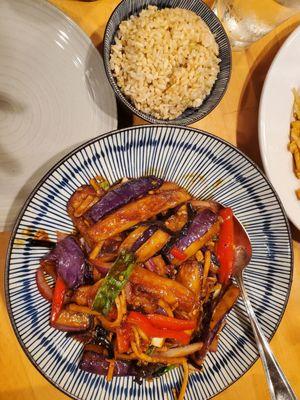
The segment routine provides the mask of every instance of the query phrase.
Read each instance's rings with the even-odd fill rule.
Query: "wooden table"
[[[257,123],[258,107],[261,90],[266,74],[274,56],[285,39],[300,21],[300,15],[288,21],[244,52],[237,52],[233,54],[233,64],[232,77],[226,94],[220,104],[209,116],[194,124],[194,126],[208,131],[225,139],[234,144],[248,155],[261,166],[258,144]],[[9,233],[0,233],[0,275],[1,285],[0,308],[1,323],[0,328],[0,400],[42,400],[61,400],[69,398],[56,389],[33,367],[21,349],[11,327],[6,309],[3,282],[6,249],[9,238]],[[283,320],[271,343],[273,349],[286,375],[300,398],[300,389],[299,369],[300,365],[300,342],[299,338],[300,326],[300,232],[292,228],[295,260],[294,280],[290,298]],[[56,5],[77,22],[90,37],[96,46],[100,48],[106,22],[119,0],[100,0],[93,2],[66,0],[51,0]],[[215,398],[225,400],[239,400],[268,399],[268,392],[263,370],[259,360],[240,380]],[[144,123],[135,117],[134,123]]]

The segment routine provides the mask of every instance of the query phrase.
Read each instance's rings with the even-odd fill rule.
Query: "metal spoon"
[[[234,276],[241,291],[242,297],[249,317],[256,341],[258,349],[267,378],[271,400],[288,400],[293,399],[297,400],[296,396],[288,382],[284,374],[275,358],[273,353],[260,327],[249,299],[244,285],[243,276],[243,271],[250,261],[252,254],[252,249],[250,240],[247,233],[241,223],[235,217],[234,220],[235,257],[234,266]]]

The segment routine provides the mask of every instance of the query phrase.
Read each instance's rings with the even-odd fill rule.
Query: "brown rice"
[[[178,8],[166,8],[159,11],[156,6],[150,6],[137,16],[132,16],[120,24],[115,39],[115,44],[111,46],[110,64],[113,73],[121,90],[133,103],[136,108],[159,119],[173,119],[179,116],[187,108],[200,106],[206,97],[210,93],[219,71],[218,46],[213,35],[203,20],[192,11]]]

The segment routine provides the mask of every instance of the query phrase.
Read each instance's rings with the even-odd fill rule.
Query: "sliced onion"
[[[156,266],[152,258],[148,259],[145,263],[145,267],[152,272],[156,272]]]
[[[192,200],[190,204],[197,209],[204,209],[208,208],[209,209],[215,213],[218,213],[220,208],[219,204],[213,201],[197,200]]]
[[[48,275],[51,276],[55,281],[57,277],[56,267],[54,263],[45,260],[41,260],[41,267],[44,272]]]
[[[50,302],[52,301],[53,293],[53,289],[50,287],[45,278],[45,276],[42,268],[41,267],[37,269],[36,274],[36,280],[37,286],[41,295],[48,301]]]
[[[179,347],[170,349],[165,352],[162,352],[156,353],[152,356],[159,358],[160,357],[172,357],[170,358],[177,357],[184,357],[186,356],[194,353],[202,348],[203,344],[202,342],[198,342],[196,343],[190,344],[186,346]]]

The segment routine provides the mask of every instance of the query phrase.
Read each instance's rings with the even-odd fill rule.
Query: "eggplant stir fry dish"
[[[40,292],[51,304],[50,324],[53,328],[63,331],[83,343],[83,351],[79,366],[82,370],[106,376],[109,381],[115,376],[134,376],[137,382],[158,377],[176,366],[182,366],[184,373],[180,392],[175,395],[182,400],[187,386],[189,373],[201,369],[206,355],[217,350],[218,337],[225,323],[225,318],[239,297],[239,290],[231,281],[234,256],[233,212],[230,208],[219,208],[217,204],[192,197],[188,192],[174,183],[165,181],[154,176],[147,176],[135,179],[123,179],[111,185],[98,175],[86,185],[79,187],[71,196],[67,205],[67,211],[75,227],[74,232],[67,235],[58,232],[57,243],[41,241],[39,246],[49,245],[50,250],[41,260],[36,275],[37,284]]]

